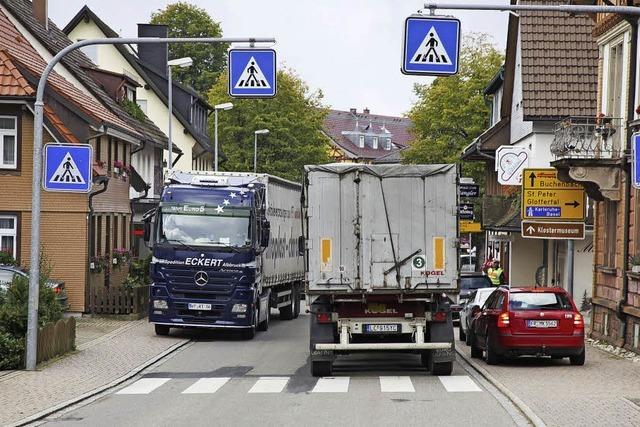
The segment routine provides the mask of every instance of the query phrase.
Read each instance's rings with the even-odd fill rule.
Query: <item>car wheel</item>
[[[169,335],[170,331],[170,326],[166,325],[164,325],[154,324],[156,336],[157,335],[161,336],[165,336]]]
[[[478,359],[482,358],[483,354],[482,350],[478,347],[477,348],[476,341],[475,336],[474,336],[472,331],[470,329],[469,333],[469,337],[471,349],[471,357],[474,358],[478,358]]]
[[[499,363],[501,359],[500,357],[495,351],[491,343],[490,335],[488,333],[487,335],[485,345],[485,360],[487,364],[491,365],[495,365]]]
[[[460,321],[459,330],[459,340],[462,341],[466,341],[466,335],[462,326],[462,321]]]
[[[571,365],[578,366],[582,366],[584,365],[586,356],[585,349],[583,349],[581,353],[577,355],[573,356],[570,356],[570,361]]]
[[[471,346],[472,341],[471,340],[471,332],[468,328],[468,332],[466,334],[465,344],[468,346]]]

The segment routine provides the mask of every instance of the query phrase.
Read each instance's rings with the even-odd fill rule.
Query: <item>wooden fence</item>
[[[75,348],[76,328],[76,323],[75,318],[71,317],[66,319],[62,319],[39,328],[37,339],[37,363],[45,361],[73,350]]]
[[[94,289],[90,296],[89,309],[92,314],[109,315],[139,315],[139,317],[146,315],[149,295],[149,287],[138,287],[130,289],[125,289],[118,286],[106,287],[102,286]]]

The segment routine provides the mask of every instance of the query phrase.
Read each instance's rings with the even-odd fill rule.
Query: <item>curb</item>
[[[456,348],[456,353],[470,366],[504,395],[517,407],[533,426],[538,427],[546,427],[546,425],[541,418],[534,413],[532,409],[488,372],[472,359]]]
[[[107,384],[85,393],[77,397],[68,400],[13,423],[8,425],[8,427],[17,427],[26,425],[33,422],[78,403],[119,385],[133,377],[143,370],[157,362],[163,358],[191,342],[191,340],[185,340],[175,344],[127,373]]]

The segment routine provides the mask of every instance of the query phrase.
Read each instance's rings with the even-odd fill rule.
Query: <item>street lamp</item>
[[[258,135],[261,134],[268,134],[270,130],[266,129],[262,129],[260,130],[256,130],[254,133],[254,173],[258,172],[257,171],[257,143]]]
[[[168,160],[168,172],[171,173],[173,164],[172,145],[172,118],[173,114],[172,101],[172,66],[177,66],[181,68],[187,68],[193,64],[192,58],[188,57],[184,57],[182,58],[174,59],[167,62],[168,88],[168,116],[169,120],[168,127],[168,147],[169,151]]]
[[[214,165],[214,171],[217,172],[218,170],[218,110],[229,110],[233,108],[233,104],[230,102],[226,103],[220,104],[214,106]]]

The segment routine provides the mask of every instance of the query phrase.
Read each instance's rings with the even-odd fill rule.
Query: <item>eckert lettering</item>
[[[204,258],[198,258],[192,257],[194,258],[185,258],[185,265],[197,266],[212,267],[210,266],[216,267],[222,265],[223,261],[222,259]]]

